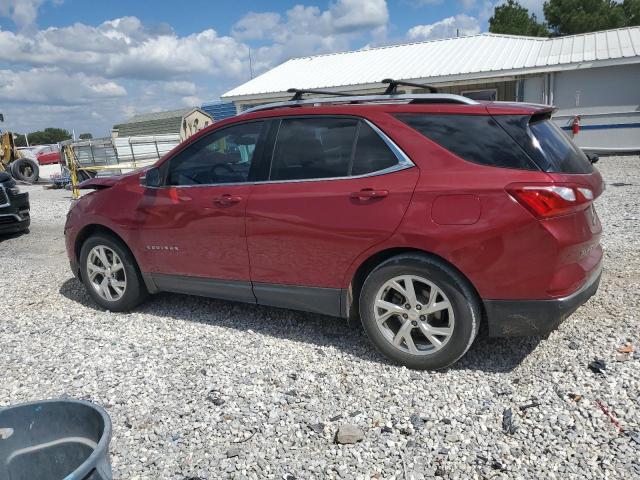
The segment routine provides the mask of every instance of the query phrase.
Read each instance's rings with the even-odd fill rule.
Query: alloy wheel
[[[126,273],[123,262],[117,253],[109,247],[102,245],[97,245],[91,249],[87,258],[86,270],[89,282],[99,296],[105,300],[110,301],[117,301],[121,299],[126,290],[127,282]]]
[[[451,338],[454,330],[455,318],[451,302],[441,288],[431,281],[419,276],[411,275],[401,275],[388,280],[378,291],[375,298],[374,313],[377,327],[383,335],[393,346],[406,353],[414,355],[430,355],[443,348]]]

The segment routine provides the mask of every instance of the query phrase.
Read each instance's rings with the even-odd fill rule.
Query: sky
[[[50,127],[65,128],[78,134],[88,132],[97,137],[109,135],[113,125],[136,114],[194,106],[217,99],[228,90],[291,58],[316,54],[464,35],[478,34],[487,30],[487,22],[495,6],[505,0],[316,0],[304,1],[274,0],[270,1],[168,0],[0,0],[0,112],[4,114],[5,122],[0,128],[22,133]],[[521,4],[542,18],[542,0],[520,0]]]

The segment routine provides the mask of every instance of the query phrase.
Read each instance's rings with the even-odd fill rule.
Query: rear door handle
[[[366,188],[356,192],[352,192],[350,195],[350,198],[355,199],[365,199],[384,198],[389,194],[388,190],[375,190],[370,188]]]
[[[214,202],[217,204],[225,206],[232,205],[238,203],[242,201],[243,197],[235,195],[228,194],[224,194],[216,198]]]

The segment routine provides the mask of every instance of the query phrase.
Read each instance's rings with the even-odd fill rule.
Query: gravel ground
[[[459,364],[442,373],[415,372],[388,363],[372,349],[362,331],[334,318],[180,295],[158,294],[130,315],[98,311],[70,273],[64,249],[62,229],[70,193],[31,187],[33,225],[30,234],[1,240],[0,273],[3,296],[0,325],[0,405],[65,396],[90,400],[107,408],[115,426],[110,451],[116,479],[313,478],[620,478],[640,478],[640,437],[620,433],[596,403],[598,399],[628,432],[640,432],[640,353],[616,362],[617,348],[629,342],[640,351],[640,157],[607,157],[599,163],[608,188],[596,205],[605,227],[606,270],[599,293],[547,339],[491,339],[481,336]],[[364,440],[352,445],[335,445],[334,438],[341,424],[352,424],[362,431]],[[597,357],[607,362],[604,374],[593,373],[586,365]]]

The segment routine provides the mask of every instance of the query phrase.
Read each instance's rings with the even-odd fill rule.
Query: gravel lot
[[[480,339],[455,367],[439,373],[416,372],[392,365],[375,352],[360,329],[328,317],[171,294],[156,295],[132,314],[118,314],[97,310],[71,274],[64,250],[62,228],[70,197],[69,192],[30,187],[33,225],[30,234],[1,240],[0,266],[3,301],[0,310],[0,405],[65,396],[88,399],[107,408],[114,425],[110,453],[116,479],[315,478],[599,478],[640,479],[640,352],[623,361],[616,361],[617,348],[630,341],[640,351],[640,157],[604,157],[599,164],[608,188],[596,205],[605,227],[606,270],[599,293],[547,339]],[[344,422],[361,428],[365,438],[355,445],[335,445],[334,436]],[[595,402],[599,399],[629,434],[620,434]],[[607,362],[604,375],[592,372],[586,365],[597,357]],[[502,424],[506,409],[511,409],[514,425]]]

